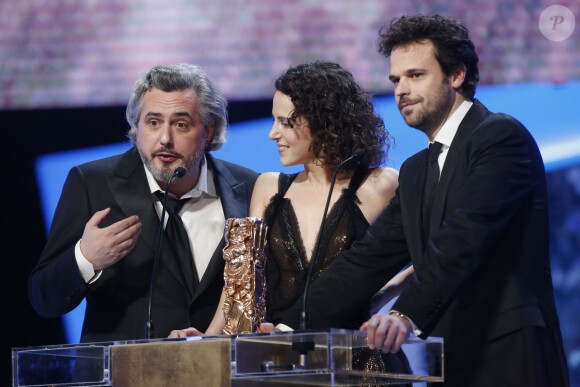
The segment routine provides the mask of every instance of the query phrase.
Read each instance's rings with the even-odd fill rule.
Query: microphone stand
[[[149,339],[153,338],[154,334],[153,312],[152,308],[154,291],[161,248],[163,237],[163,233],[167,199],[170,186],[175,177],[179,178],[184,176],[186,172],[185,168],[181,167],[177,167],[169,178],[166,183],[166,187],[163,194],[163,198],[162,207],[159,226],[157,234],[156,247],[154,258],[153,268],[150,281],[148,303],[148,317],[145,328],[145,338]]]
[[[300,316],[300,330],[303,331],[307,330],[308,326],[307,302],[309,290],[318,256],[318,252],[323,234],[325,226],[327,214],[334,187],[338,173],[346,164],[353,162],[359,162],[364,155],[364,151],[361,149],[357,149],[348,157],[339,164],[335,169],[331,178],[331,182],[318,235],[311,260],[305,283],[304,293],[302,299],[302,306]],[[293,349],[299,351],[299,360],[300,366],[306,368],[307,364],[306,360],[306,356],[309,351],[314,350],[314,342],[310,341],[293,342]]]

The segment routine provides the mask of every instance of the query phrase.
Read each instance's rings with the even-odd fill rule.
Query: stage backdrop
[[[385,61],[376,51],[377,32],[382,25],[401,14],[436,13],[457,17],[468,26],[479,54],[481,83],[506,83],[536,81],[562,82],[580,78],[580,55],[578,30],[565,40],[553,41],[542,34],[542,28],[552,32],[569,31],[573,16],[580,17],[580,2],[576,0],[561,0],[556,3],[569,10],[542,15],[546,8],[554,4],[554,0],[478,0],[467,3],[463,0],[415,0],[399,1],[377,0],[242,0],[163,0],[112,0],[100,1],[50,0],[0,1],[0,109],[113,105],[126,103],[127,93],[138,74],[159,63],[193,63],[203,66],[229,99],[242,100],[270,97],[272,80],[287,66],[307,61],[323,59],[335,61],[350,69],[366,90],[383,93],[391,90],[385,71]],[[553,17],[566,17],[557,25]]]

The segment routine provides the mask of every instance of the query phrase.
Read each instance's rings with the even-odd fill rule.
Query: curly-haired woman
[[[250,216],[264,218],[269,228],[267,248],[267,321],[276,325],[290,307],[301,300],[308,271],[316,252],[313,281],[320,277],[339,253],[351,246],[352,242],[362,238],[368,228],[388,204],[397,187],[398,172],[391,168],[381,167],[386,158],[390,143],[390,137],[380,116],[376,115],[371,98],[355,81],[351,73],[334,63],[319,61],[288,68],[275,82],[272,113],[274,120],[269,136],[276,143],[282,166],[303,165],[303,171],[293,174],[271,172],[263,173],[256,181],[250,207]],[[346,163],[338,170],[323,231],[320,235],[321,222],[333,175],[342,161],[353,155],[363,155],[357,163]],[[348,325],[334,328],[358,329],[368,316],[369,304],[352,313],[353,318]],[[221,335],[225,322],[220,306],[212,323],[205,335]],[[196,329],[189,329],[173,332],[171,337],[177,337],[200,334]]]

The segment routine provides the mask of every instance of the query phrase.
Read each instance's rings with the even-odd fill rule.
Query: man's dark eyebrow
[[[412,68],[404,71],[404,74],[411,74],[419,72],[425,72],[425,70],[420,68]]]
[[[419,72],[424,73],[425,71],[424,69],[418,68],[413,68],[403,71],[403,75],[408,75],[413,74]],[[400,76],[390,75],[389,76],[389,80],[392,81],[399,79],[400,79]]]

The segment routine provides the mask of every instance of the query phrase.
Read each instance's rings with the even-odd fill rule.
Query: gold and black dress
[[[277,324],[292,305],[302,296],[310,263],[307,259],[299,225],[291,201],[284,196],[298,174],[280,174],[277,193],[272,197],[265,211],[265,221],[269,228],[267,251],[267,321]],[[360,201],[355,193],[371,171],[365,168],[356,170],[347,188],[343,190],[341,195],[330,210],[327,217],[323,235],[319,235],[320,244],[312,281],[315,282],[325,271],[339,254],[350,247],[353,242],[363,238],[369,225],[358,205]],[[365,350],[355,357],[355,368],[362,370],[405,372],[408,368],[408,361],[402,352],[395,355]],[[356,318],[349,322],[347,326],[330,326],[326,328],[340,328],[357,330],[369,317],[370,305],[362,303],[358,312],[353,314]],[[355,285],[352,291],[356,291]]]
[[[291,200],[283,197],[298,174],[280,174],[278,185],[278,193],[273,196],[265,211],[265,221],[269,228],[269,236],[267,246],[267,280],[268,284],[267,301],[267,321],[277,324],[291,306],[302,296],[309,267],[300,229]],[[340,197],[329,211],[320,244],[312,281],[316,281],[342,251],[349,249],[353,242],[362,238],[370,226],[359,207],[356,191],[371,171],[367,169],[360,169],[354,173],[348,188],[344,189]],[[369,305],[361,305],[360,313],[356,313],[358,320],[350,322],[349,326],[333,327],[335,328],[358,329],[362,323],[368,319]]]

